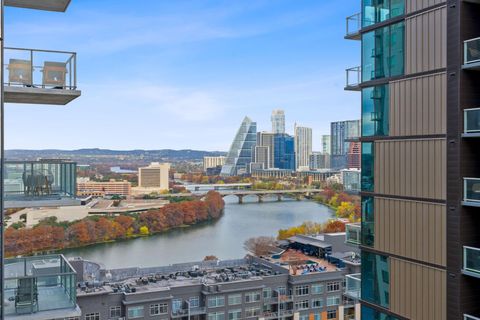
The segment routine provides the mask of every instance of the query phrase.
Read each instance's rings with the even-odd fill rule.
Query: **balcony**
[[[77,317],[82,314],[76,303],[76,273],[67,260],[61,255],[44,256],[10,259],[5,260],[4,303],[4,312],[7,319],[21,319],[26,320],[33,319],[38,320],[60,318]]]
[[[464,198],[462,203],[465,207],[466,206],[480,207],[480,178],[464,178]]]
[[[473,109],[465,109],[464,112],[464,133],[461,135],[466,138],[473,137],[480,137],[480,108],[475,108]]]
[[[464,259],[463,268],[462,272],[467,275],[475,277],[480,278],[480,248],[479,248],[464,246]]]
[[[175,310],[177,311],[172,312],[172,318],[181,318],[190,316],[194,316],[199,315],[206,314],[206,308],[204,307],[193,307],[191,308],[181,309]]]
[[[472,39],[464,41],[464,63],[462,67],[463,69],[472,70],[480,70],[480,38],[474,38],[476,39]]]
[[[353,15],[346,18],[346,34],[344,38],[350,40],[360,40],[361,38],[360,30],[362,25],[361,20],[361,13],[358,13]]]
[[[344,89],[350,91],[359,91],[361,90],[360,86],[361,82],[361,68],[359,65],[358,67],[354,67],[352,68],[346,69],[346,85]]]
[[[344,290],[344,295],[352,299],[356,300],[360,299],[361,295],[361,275],[359,272],[358,274],[354,274],[348,275],[345,276],[346,280],[346,286]]]
[[[479,317],[475,317],[470,315],[464,314],[464,320],[480,320],[480,319]]]
[[[346,243],[349,244],[356,245],[360,245],[361,243],[361,224],[359,223],[349,223],[351,224],[346,224]]]
[[[65,105],[81,95],[81,91],[77,90],[76,65],[76,53],[70,52],[39,50],[16,48],[5,48],[4,57],[5,64],[4,69],[5,74],[4,93],[5,103],[12,103],[39,104],[56,105]]]
[[[32,9],[50,11],[65,12],[70,4],[71,0],[4,0],[4,5],[7,6]]]
[[[4,188],[5,208],[12,208],[75,205],[79,205],[80,201],[76,199],[76,163],[68,160],[56,159],[45,159],[34,161],[6,161],[4,168]]]

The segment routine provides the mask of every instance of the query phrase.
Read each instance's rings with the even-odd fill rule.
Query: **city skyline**
[[[274,4],[262,1],[252,4],[188,1],[181,4],[149,1],[140,7],[129,3],[113,4],[109,0],[99,4],[89,0],[73,3],[65,15],[51,19],[52,12],[21,11],[15,8],[6,8],[6,45],[14,47],[54,48],[78,52],[79,85],[84,88],[82,97],[67,107],[51,109],[34,106],[18,106],[6,105],[6,149],[74,149],[95,147],[113,149],[193,149],[226,151],[238,121],[246,115],[259,120],[259,131],[269,130],[271,110],[283,108],[289,119],[286,131],[292,131],[294,121],[315,129],[314,149],[320,150],[321,134],[328,134],[330,122],[359,117],[358,102],[354,94],[344,92],[344,60],[353,66],[359,63],[347,50],[350,46],[340,39],[344,32],[344,16],[359,4],[351,0],[351,6],[332,9],[333,4],[322,4],[315,1],[306,1],[300,6],[292,1],[281,1]],[[40,121],[42,129],[33,135],[22,128],[37,126]],[[155,28],[149,32],[142,32],[141,38],[136,35],[154,21]],[[322,42],[333,43],[335,50],[323,50]],[[69,39],[73,36],[79,39],[74,45]],[[19,26],[30,25],[34,19],[36,25],[28,28]],[[129,17],[123,14],[130,11],[135,14]],[[340,54],[345,60],[335,59]],[[125,26],[137,25],[130,30]],[[184,26],[185,20],[192,22]]]

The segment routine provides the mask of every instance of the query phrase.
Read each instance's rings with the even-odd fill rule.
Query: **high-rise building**
[[[249,166],[252,160],[252,152],[253,148],[256,144],[257,125],[249,117],[245,117],[241,124],[241,125],[237,132],[229,150],[225,164],[222,168],[221,175],[224,176],[229,176],[242,175],[248,173]]]
[[[354,139],[360,137],[360,120],[351,120],[347,121],[331,122],[331,169],[345,169],[348,165],[347,154],[349,150],[350,146],[350,139]]]
[[[295,149],[294,138],[287,134],[275,134],[274,139],[274,167],[278,169],[295,170],[296,166],[295,165]]]
[[[322,153],[325,154],[331,154],[331,136],[329,135],[322,135]]]
[[[149,166],[145,167],[140,167],[138,170],[138,184],[140,188],[164,190],[169,190],[169,176],[170,164],[164,163],[152,162]]]
[[[307,127],[302,127],[295,125],[295,155],[296,169],[307,169],[308,171],[309,166],[310,156],[312,152],[312,129]]]
[[[264,165],[264,169],[269,169],[274,167],[274,158],[275,154],[274,147],[274,138],[275,134],[267,132],[258,132],[257,135],[257,146],[261,147],[265,147],[269,149],[265,152],[267,152],[269,157],[265,157],[264,161],[266,161]]]
[[[356,69],[361,75],[347,81],[347,89],[361,91],[362,111],[362,170],[361,174],[362,216],[361,238],[362,260],[361,291],[362,319],[476,320],[480,318],[480,218],[478,214],[480,201],[480,139],[480,112],[478,108],[480,101],[480,2],[475,0],[429,1],[363,1],[359,18],[362,23],[360,30],[347,32],[347,38],[360,39],[362,48],[361,67]]]
[[[225,164],[226,158],[225,156],[205,156],[203,159],[203,168],[204,172],[211,168],[215,168],[219,166],[223,166]]]
[[[347,155],[347,168],[350,169],[360,169],[361,167],[361,143],[359,142],[351,142],[349,146],[349,149]]]
[[[310,156],[309,164],[310,170],[328,169],[330,166],[330,158],[329,154],[325,154],[321,152],[313,152]]]
[[[284,134],[285,132],[285,115],[284,110],[273,110],[272,113],[271,117],[272,127],[272,133],[277,134]]]
[[[270,159],[270,148],[266,146],[260,146],[256,145],[258,146],[253,147],[252,156],[252,164],[256,164],[254,166],[255,169],[269,169]]]

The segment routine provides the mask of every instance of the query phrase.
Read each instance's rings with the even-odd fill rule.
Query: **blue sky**
[[[345,17],[359,11],[359,0],[326,1],[316,0],[73,0],[66,14],[8,8],[5,14],[5,46],[72,51],[78,52],[78,83],[83,95],[68,106],[50,106],[6,105],[5,131],[6,148],[44,149],[48,148],[71,149],[96,147],[125,150],[132,149],[176,149],[227,150],[242,119],[247,115],[257,122],[259,130],[269,130],[271,109],[280,108],[286,111],[287,131],[292,132],[294,122],[314,128],[314,149],[320,149],[320,135],[328,134],[331,121],[360,118],[360,94],[344,91],[345,68],[359,65],[359,42],[343,40],[345,29]]]

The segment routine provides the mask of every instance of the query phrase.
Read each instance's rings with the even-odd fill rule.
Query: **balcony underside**
[[[72,0],[4,0],[5,6],[10,6],[15,7],[32,9],[49,11],[64,12],[66,11],[71,1]]]
[[[344,37],[344,39],[349,40],[361,40],[361,35],[359,31],[358,32],[350,33],[351,34],[346,34]]]
[[[463,70],[471,70],[480,71],[480,61],[478,62],[474,62],[466,64],[463,64],[462,67]]]
[[[36,104],[53,105],[65,105],[77,98],[81,95],[81,91],[77,90],[51,89],[36,88],[20,87],[4,86],[4,98],[6,103]]]
[[[360,85],[348,85],[346,86],[345,86],[344,90],[349,91],[361,91],[361,89]]]

